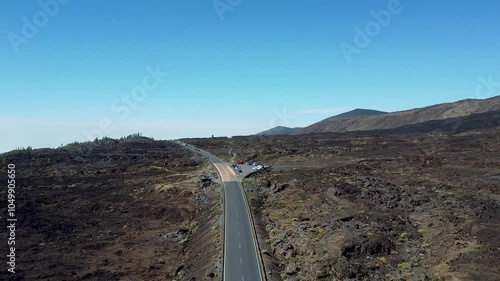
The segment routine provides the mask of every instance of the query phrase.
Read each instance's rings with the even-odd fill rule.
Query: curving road
[[[203,155],[209,159],[215,166],[219,172],[224,185],[224,191],[225,215],[224,270],[223,280],[228,281],[262,281],[261,268],[258,258],[258,249],[255,240],[254,232],[248,206],[243,189],[233,168],[229,165],[213,155],[190,145],[178,141],[178,143],[195,152]]]

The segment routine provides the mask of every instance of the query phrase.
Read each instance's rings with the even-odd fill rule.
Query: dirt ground
[[[273,263],[276,268],[273,280],[500,280],[500,185],[500,132],[498,128],[441,133],[377,134],[322,134],[303,136],[243,137],[186,140],[227,160],[256,160],[272,165],[271,169],[254,174],[244,182],[261,239],[266,263]],[[173,143],[141,138],[119,141],[107,139],[91,143],[70,145],[65,148],[15,152],[0,157],[0,181],[6,182],[7,163],[15,163],[17,167],[17,275],[0,272],[0,280],[209,280],[207,274],[221,269],[221,185],[212,164]],[[6,206],[1,204],[0,220],[5,221]],[[6,189],[0,189],[0,197],[6,199]],[[2,227],[0,234],[6,239],[6,228]]]
[[[500,128],[496,128],[440,133],[376,134],[322,134],[301,136],[242,137],[203,139],[191,139],[187,141],[228,160],[256,160],[272,165],[271,169],[253,175],[244,183],[252,197],[253,214],[259,217],[259,229],[265,229],[266,241],[272,250],[266,253],[279,269],[283,280],[462,280],[499,281],[500,277],[500,190]]]
[[[221,207],[221,189],[216,171],[209,162],[196,156],[172,142],[156,141],[145,138],[135,138],[121,141],[107,139],[90,143],[69,145],[63,148],[15,152],[0,158],[1,181],[6,183],[7,163],[14,163],[17,168],[17,216],[18,220],[16,250],[17,257],[16,274],[12,275],[4,270],[0,273],[0,280],[209,280],[206,274],[220,270],[221,229],[220,225]],[[5,222],[6,206],[2,202],[0,212],[1,220]],[[6,199],[6,188],[1,188],[0,197]],[[0,234],[6,239],[6,228],[2,227]]]

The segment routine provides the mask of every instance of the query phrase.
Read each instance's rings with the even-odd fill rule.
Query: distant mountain
[[[316,133],[325,132],[339,132],[341,127],[350,124],[356,120],[359,119],[387,114],[389,113],[381,111],[368,109],[359,109],[359,108],[350,111],[327,118],[314,124],[291,133],[295,135],[300,134]]]
[[[357,115],[353,111],[345,113],[344,117],[335,116],[328,118],[304,128],[296,131],[292,134],[307,134],[312,133],[335,132],[378,130],[391,129],[430,121],[464,117],[474,114],[500,110],[500,96],[496,96],[488,99],[481,100],[473,99],[469,99],[451,103],[447,103],[409,110],[390,113],[380,113],[372,116],[358,117],[348,117]]]
[[[354,119],[367,117],[385,114],[389,113],[387,112],[380,111],[368,109],[355,109],[350,111],[330,117],[324,120],[324,121],[328,120],[345,119]]]
[[[461,117],[448,118],[440,120],[433,120],[420,123],[407,125],[391,129],[380,130],[371,132],[378,134],[385,134],[383,133],[394,134],[419,133],[453,132],[470,131],[483,129],[500,127],[500,110],[493,111],[489,111],[480,113],[475,113],[467,116]]]
[[[278,126],[262,132],[261,132],[255,135],[262,136],[281,135],[287,135],[291,134],[296,131],[302,128],[291,128],[282,126]]]

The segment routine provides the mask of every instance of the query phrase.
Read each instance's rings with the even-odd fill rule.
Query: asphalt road
[[[225,208],[225,232],[224,255],[224,281],[262,281],[261,270],[258,260],[258,251],[255,243],[252,224],[250,217],[249,210],[243,189],[233,168],[228,164],[208,152],[199,149],[189,145],[184,145],[189,149],[206,157],[215,165],[219,172],[224,184]],[[185,143],[178,142],[182,145]]]
[[[225,243],[224,280],[241,280],[254,281],[261,280],[260,271],[258,261],[258,256],[256,252],[256,248],[252,234],[253,229],[249,217],[243,192],[239,182],[235,181],[224,182],[225,188]]]

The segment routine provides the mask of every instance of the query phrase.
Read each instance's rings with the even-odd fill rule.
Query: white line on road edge
[[[244,198],[242,199],[244,200],[247,211],[248,218],[252,227],[251,233],[252,235],[254,245],[255,255],[256,261],[259,268],[260,278],[261,281],[267,280],[265,274],[263,270],[263,263],[261,267],[261,262],[264,262],[258,257],[261,257],[261,253],[257,242],[256,230],[252,215],[251,216],[251,211],[248,203],[248,199],[246,195],[245,191],[239,180],[238,184],[241,189],[241,193]]]
[[[223,279],[221,280],[226,280],[226,268],[225,268],[227,256],[227,236],[225,232],[227,229],[227,219],[225,218],[227,209],[226,208],[227,201],[226,198],[225,199],[227,193],[223,189],[224,195],[224,212],[223,216],[224,222],[224,250],[223,257],[224,255],[223,266]],[[222,174],[220,174],[220,170],[219,173],[221,176],[221,181],[222,179]],[[225,189],[225,186],[223,182],[222,184]],[[216,165],[217,171],[218,169]]]
[[[227,208],[226,203],[227,205],[227,200],[226,196],[227,194],[225,191],[225,185],[223,180],[222,179],[222,173],[219,169],[217,165],[210,161],[210,158],[209,160],[212,164],[217,170],[221,178],[221,182],[222,182],[224,197],[223,195],[224,201],[224,211],[223,215],[224,225],[224,229],[223,233],[224,237],[224,242],[223,261],[222,269],[223,271],[223,279],[221,280],[226,280],[226,268],[225,268],[227,256],[226,254],[227,252],[227,236],[225,232],[227,228],[227,221],[225,217]]]
[[[224,202],[223,206],[224,206],[222,217],[224,221],[224,228],[222,232],[223,237],[224,241],[224,246],[222,268],[222,280],[226,280],[226,269],[225,267],[226,263],[227,241],[227,237],[225,234],[225,232],[227,228],[227,221],[225,217],[226,213],[226,207],[227,201],[224,182],[222,179],[222,173],[217,166],[216,164],[211,161],[209,156],[204,153],[200,151],[196,151],[192,148],[187,146],[184,142],[176,140],[177,141],[173,141],[178,144],[182,147],[187,149],[195,153],[200,153],[206,157],[207,157],[209,162],[211,162],[218,172],[220,177],[223,189],[222,191],[224,195],[222,197]]]

